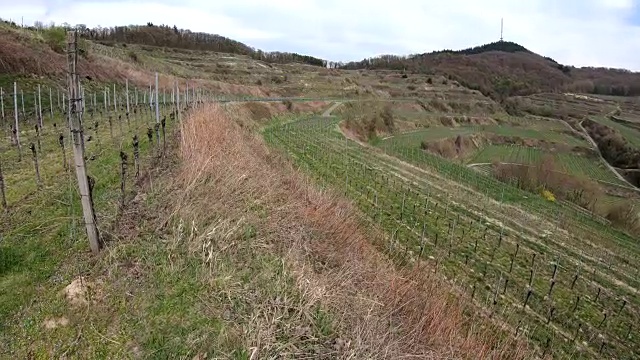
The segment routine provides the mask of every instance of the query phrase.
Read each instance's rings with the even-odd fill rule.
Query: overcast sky
[[[192,30],[220,34],[261,49],[297,52],[335,61],[351,61],[382,54],[411,54],[443,49],[460,49],[499,40],[500,34],[500,19],[504,17],[505,27],[504,39],[518,43],[537,53],[551,57],[562,63],[580,66],[596,66],[619,67],[640,71],[640,0],[397,0],[393,1],[365,0],[154,0],[141,1],[121,0],[0,0],[0,17],[31,25],[35,21],[104,26],[152,23],[174,25]]]

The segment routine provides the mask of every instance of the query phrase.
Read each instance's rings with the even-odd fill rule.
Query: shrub
[[[132,50],[131,49],[128,53],[129,58],[134,62],[137,63],[139,62],[139,58],[137,54],[137,53]]]
[[[50,48],[54,51],[59,53],[63,53],[65,48],[66,30],[61,27],[51,27],[43,30],[42,35],[45,41]]]
[[[625,202],[615,205],[607,212],[606,218],[612,222],[613,224],[625,229],[631,233],[636,235],[640,233],[640,218],[638,214],[638,211],[631,202],[625,200]]]
[[[545,189],[545,190],[542,191],[542,195],[547,201],[554,202],[556,201],[555,195],[550,191]]]

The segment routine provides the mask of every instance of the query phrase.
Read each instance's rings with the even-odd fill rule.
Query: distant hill
[[[385,55],[343,65],[343,69],[391,69],[412,72],[443,74],[467,87],[477,90],[497,100],[502,100],[509,96],[530,94],[542,92],[555,92],[566,91],[610,95],[633,96],[640,95],[640,73],[634,73],[626,70],[602,68],[578,68],[557,63],[554,59],[536,54],[521,45],[511,42],[500,41],[462,50],[444,50],[408,56]]]
[[[145,25],[137,25],[89,28],[83,25],[77,25],[79,35],[83,38],[106,44],[119,43],[197,50],[203,50],[250,56],[255,59],[271,63],[288,63],[297,62],[317,66],[326,66],[327,62],[322,59],[310,56],[286,52],[266,52],[251,47],[241,42],[219,35],[192,31],[166,25],[156,25],[149,23]],[[6,25],[17,28],[17,23],[1,20]],[[40,26],[27,27],[31,30],[41,30],[45,26],[41,23]],[[67,24],[65,30],[70,29]]]
[[[429,54],[434,55],[445,53],[467,55],[471,55],[478,54],[486,52],[494,51],[498,51],[510,53],[522,52],[524,53],[532,54],[534,53],[520,45],[516,43],[505,41],[500,41],[474,47],[461,50],[451,50],[447,49],[438,51],[435,51]]]

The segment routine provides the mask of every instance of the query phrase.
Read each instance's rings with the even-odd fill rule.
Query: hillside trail
[[[330,117],[332,112],[338,107],[343,104],[341,103],[343,102],[336,102],[328,109],[322,114],[322,117]]]

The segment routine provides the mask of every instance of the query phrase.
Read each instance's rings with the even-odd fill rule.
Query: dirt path
[[[330,117],[332,112],[343,103],[341,102],[336,102],[328,109],[322,114],[322,117]]]
[[[640,193],[640,190],[632,184],[625,178],[610,164],[608,162],[603,156],[595,141],[591,137],[581,123],[585,120],[578,122],[578,126],[585,137],[592,145],[602,161],[613,174],[619,179],[628,185],[629,189]],[[607,114],[608,117],[611,114]]]

